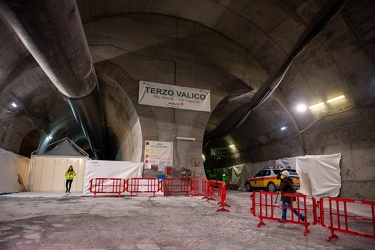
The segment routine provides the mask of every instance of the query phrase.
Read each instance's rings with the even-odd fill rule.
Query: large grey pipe
[[[81,21],[79,11],[75,0],[0,0],[0,10],[18,36],[36,60],[47,75],[58,89],[66,98],[73,112],[75,117],[80,124],[89,142],[96,159],[104,159],[105,157],[103,150],[106,132],[105,127],[104,118],[98,83]]]

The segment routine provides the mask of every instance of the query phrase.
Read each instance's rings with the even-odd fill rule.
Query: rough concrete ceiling
[[[317,14],[327,1],[292,1],[272,0],[262,1],[234,0],[223,1],[205,0],[185,1],[181,0],[167,1],[154,1],[78,0],[77,2],[91,53],[99,73],[108,71],[108,61],[127,66],[133,74],[112,69],[114,79],[120,78],[127,82],[141,80],[142,71],[136,72],[135,62],[161,68],[176,85],[176,68],[172,60],[153,61],[152,57],[160,56],[161,49],[175,47],[182,55],[184,43],[190,49],[191,41],[195,42],[195,63],[203,67],[194,67],[194,72],[206,70],[204,65],[212,64],[229,78],[226,84],[213,87],[214,105],[218,104],[207,124],[206,134],[210,132],[245,99],[235,100],[240,92],[256,91],[280,65]],[[271,143],[287,143],[290,138],[298,138],[300,132],[319,130],[325,131],[337,127],[368,121],[374,117],[375,33],[375,2],[370,0],[356,1],[350,0],[328,25],[297,57],[272,97],[250,114],[246,121],[226,138],[213,143],[218,146],[237,141],[241,150],[252,149]],[[88,149],[88,143],[67,104],[5,20],[1,15],[0,30],[0,147],[18,153],[20,141],[11,142],[15,135],[21,138],[34,129],[46,134],[53,133],[56,140],[67,136],[83,148]],[[294,107],[299,103],[310,105],[338,96],[345,95],[345,99],[303,114],[297,112]],[[151,29],[138,30],[139,37],[126,37],[127,30],[137,26],[136,20],[149,20]],[[205,46],[199,40],[209,40],[208,30],[222,38],[221,42]],[[227,46],[237,46],[237,53],[228,53],[225,61],[219,51]],[[117,100],[105,93],[104,105],[108,108],[116,105]],[[193,86],[182,83],[191,81],[190,75],[180,76],[181,85],[206,89],[210,86]],[[300,137],[301,148],[297,153],[304,154],[304,140]],[[12,108],[10,102],[18,102],[19,108]],[[279,132],[280,126],[288,126],[287,131]],[[159,35],[159,40],[152,40],[155,34]],[[207,69],[206,78],[213,77]],[[132,119],[124,115],[121,121]],[[116,128],[114,116],[111,126]],[[116,134],[125,132],[114,129]],[[42,137],[39,144],[46,144]],[[283,157],[282,153],[271,158]],[[111,91],[103,87],[103,93]],[[128,96],[124,103],[134,97]],[[16,122],[22,118],[27,122]],[[165,34],[164,39],[158,34]],[[31,145],[36,148],[41,145]]]

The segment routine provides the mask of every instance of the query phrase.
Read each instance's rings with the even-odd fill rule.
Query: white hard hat
[[[285,177],[289,177],[290,175],[288,171],[286,170],[284,170],[284,172],[283,170],[281,174]]]

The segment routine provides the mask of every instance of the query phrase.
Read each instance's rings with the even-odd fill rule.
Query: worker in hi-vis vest
[[[65,174],[66,180],[66,193],[70,193],[70,191],[73,180],[76,175],[75,170],[74,172],[73,167],[71,164]]]

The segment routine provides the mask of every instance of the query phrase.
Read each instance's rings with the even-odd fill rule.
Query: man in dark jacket
[[[283,194],[288,193],[295,193],[295,190],[293,186],[293,181],[289,176],[289,172],[285,169],[281,174],[281,183],[280,185],[282,205],[282,220],[286,220],[287,213],[287,209],[292,209],[293,197],[285,196],[283,196]],[[300,212],[299,216],[301,221],[304,221],[304,217]],[[293,210],[294,214],[298,216],[298,212],[297,210],[293,208]]]

